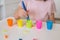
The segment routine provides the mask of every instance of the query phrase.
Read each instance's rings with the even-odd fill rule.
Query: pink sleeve
[[[48,0],[51,4],[50,8],[49,9],[48,15],[52,15],[51,14],[56,12],[56,8],[54,0]]]
[[[47,0],[51,2],[51,13],[55,13],[56,11],[56,6],[54,0]]]
[[[56,6],[54,0],[52,2],[51,9],[51,13],[55,13],[56,11]]]

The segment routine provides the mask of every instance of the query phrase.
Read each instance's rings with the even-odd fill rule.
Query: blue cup
[[[50,30],[52,29],[53,25],[53,21],[49,20],[45,23],[47,23],[47,29]]]

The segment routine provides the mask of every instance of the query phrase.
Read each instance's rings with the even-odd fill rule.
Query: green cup
[[[32,28],[32,21],[31,20],[27,20],[26,23],[26,27],[28,28]]]

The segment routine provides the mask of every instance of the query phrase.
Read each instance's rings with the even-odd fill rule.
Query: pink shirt
[[[43,20],[43,21],[47,21],[48,20],[48,16],[50,16],[52,11],[54,11],[55,9],[52,10],[52,4],[53,2],[51,2],[51,0],[49,1],[44,2],[44,1],[35,1],[35,0],[24,0],[25,4],[26,4],[27,10],[29,10],[29,15],[31,20]],[[21,4],[20,4],[21,5]],[[54,8],[54,7],[53,8]]]

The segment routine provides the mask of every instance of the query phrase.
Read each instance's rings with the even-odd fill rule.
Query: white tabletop
[[[4,37],[4,35],[8,35],[8,39],[6,40],[19,40],[19,38],[23,39],[24,40],[33,40],[31,39],[35,38],[39,40],[60,40],[60,24],[55,24],[53,25],[53,29],[51,30],[47,30],[46,26],[47,27],[46,25],[47,24],[43,22],[43,24],[42,29],[38,30],[38,29],[35,28],[37,27],[34,27],[30,29],[26,28],[26,26],[22,27],[23,28],[18,28],[18,26],[17,25],[13,25],[12,28],[9,28],[7,24],[6,20],[2,20],[4,21],[0,21],[0,40],[5,40]],[[6,30],[6,32],[3,31]]]

